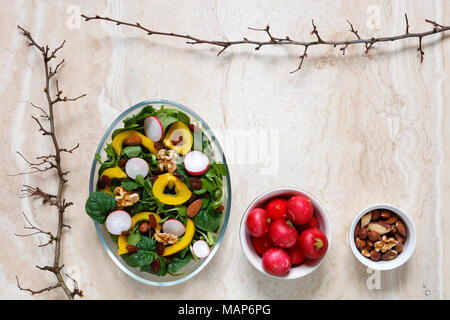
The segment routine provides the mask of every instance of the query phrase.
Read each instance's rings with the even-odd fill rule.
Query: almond
[[[135,146],[140,145],[142,141],[141,137],[134,135],[135,136],[131,136],[124,139],[123,142],[126,145],[131,146]]]
[[[373,222],[368,225],[368,229],[371,231],[374,231],[381,235],[383,235],[391,231],[391,226],[388,225],[380,222]]]
[[[396,224],[397,230],[400,235],[404,238],[406,237],[406,228],[403,222],[399,220],[398,220]]]
[[[193,202],[187,207],[186,215],[191,218],[196,216],[200,210],[203,202],[202,199],[198,199]]]
[[[369,224],[371,220],[372,214],[370,211],[369,213],[365,214],[361,219],[361,227],[364,228]]]
[[[393,224],[398,221],[398,216],[396,215],[392,215],[387,219],[383,221],[383,222],[387,224]]]
[[[401,253],[403,250],[403,244],[399,242],[395,247],[395,251],[399,253]]]

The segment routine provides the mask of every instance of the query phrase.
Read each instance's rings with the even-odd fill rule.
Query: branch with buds
[[[344,56],[347,48],[352,45],[363,45],[365,50],[365,54],[368,54],[370,49],[377,43],[388,42],[411,38],[418,38],[418,50],[421,64],[424,58],[424,53],[422,45],[422,38],[432,35],[446,32],[450,30],[450,26],[441,25],[432,20],[426,19],[425,21],[433,26],[431,30],[412,34],[409,30],[409,23],[407,15],[405,13],[405,22],[406,28],[405,33],[396,36],[378,37],[362,38],[352,24],[347,20],[350,27],[349,31],[355,35],[357,39],[351,40],[324,40],[320,35],[318,29],[312,19],[312,28],[311,35],[314,35],[316,39],[311,41],[297,41],[288,36],[282,37],[276,37],[270,31],[270,26],[268,25],[264,28],[248,28],[251,30],[259,32],[264,32],[267,36],[269,40],[263,41],[252,40],[244,37],[242,40],[229,41],[217,40],[208,40],[193,36],[169,32],[156,31],[143,26],[139,22],[133,23],[122,21],[107,17],[103,17],[98,15],[92,16],[88,16],[83,14],[81,15],[86,21],[97,20],[102,20],[114,23],[117,25],[122,25],[140,29],[150,36],[157,35],[175,38],[187,39],[186,43],[191,45],[204,44],[215,46],[221,48],[217,55],[221,55],[225,50],[232,46],[239,45],[250,45],[254,46],[254,50],[260,50],[263,46],[281,45],[298,46],[303,47],[302,53],[299,57],[300,61],[297,68],[290,73],[298,72],[302,67],[303,63],[306,58],[309,47],[320,45],[339,47]]]
[[[37,290],[22,287],[17,276],[16,277],[17,285],[20,290],[26,291],[33,295],[53,290],[58,288],[62,288],[68,299],[72,299],[76,296],[83,297],[83,292],[79,289],[77,281],[66,274],[65,275],[74,284],[71,290],[62,275],[62,270],[65,265],[60,264],[61,244],[63,232],[63,228],[70,228],[70,226],[64,223],[64,217],[66,209],[73,204],[69,202],[63,197],[64,186],[68,181],[66,177],[69,172],[63,170],[61,162],[61,154],[64,152],[71,153],[80,146],[78,144],[71,149],[61,148],[59,145],[55,128],[55,118],[54,111],[55,105],[61,102],[75,101],[85,96],[84,94],[74,98],[70,98],[63,96],[57,80],[55,80],[55,92],[51,94],[51,80],[57,73],[60,67],[64,63],[64,59],[57,63],[53,69],[52,65],[53,61],[57,58],[56,54],[63,48],[65,41],[59,46],[52,50],[47,45],[43,46],[39,45],[33,38],[30,32],[19,26],[18,27],[27,40],[27,46],[34,47],[41,52],[45,74],[45,85],[44,89],[47,104],[46,108],[36,105],[32,103],[31,106],[40,112],[40,117],[32,116],[32,118],[37,124],[41,133],[45,136],[50,136],[54,149],[54,153],[47,155],[39,156],[33,161],[29,160],[19,152],[17,152],[29,166],[30,170],[15,175],[40,173],[53,170],[56,171],[58,178],[58,187],[56,193],[50,193],[42,190],[41,188],[23,184],[22,197],[32,197],[42,199],[43,204],[57,207],[58,217],[58,227],[56,233],[46,231],[33,224],[27,216],[23,212],[27,225],[23,228],[31,233],[19,234],[15,236],[26,237],[37,235],[42,235],[48,238],[46,243],[39,245],[41,247],[52,245],[54,246],[54,255],[53,262],[46,266],[35,266],[42,271],[48,271],[54,274],[57,282],[53,285]],[[48,124],[41,122],[46,120]]]

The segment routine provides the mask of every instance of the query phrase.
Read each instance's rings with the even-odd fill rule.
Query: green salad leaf
[[[119,156],[116,153],[111,143],[106,145],[105,150],[104,148],[107,158],[106,162],[101,160],[101,155],[97,153],[95,155],[96,160],[99,162],[100,166],[98,173],[99,177],[103,171],[109,168],[117,166],[119,160]]]
[[[138,249],[141,250],[149,251],[153,251],[155,250],[156,240],[154,239],[150,239],[149,237],[143,236],[142,237],[140,241],[137,245]]]
[[[177,271],[181,269],[187,265],[192,259],[192,255],[190,254],[188,254],[183,257],[179,256],[174,258],[168,266],[168,273],[175,275]]]
[[[209,231],[214,232],[219,228],[221,221],[222,217],[222,213],[220,212],[216,212],[212,206],[208,205],[209,206],[201,210],[200,211],[193,219],[195,226],[204,231]]]
[[[142,148],[139,146],[127,146],[122,150],[122,154],[126,155],[129,158],[138,157],[142,152]]]
[[[125,189],[129,191],[131,191],[137,189],[139,186],[140,185],[135,182],[130,180],[126,180],[121,182],[121,186]]]
[[[137,245],[141,240],[141,234],[138,229],[138,225],[136,225],[130,232],[127,238],[127,243],[131,245]]]
[[[106,219],[108,214],[116,209],[117,205],[114,197],[105,192],[98,191],[91,193],[86,202],[85,207],[86,212],[92,219],[100,224],[104,223]]]
[[[156,115],[161,122],[165,131],[170,125],[171,124],[175,122],[180,121],[189,126],[190,122],[190,118],[184,113],[181,111],[174,109],[169,109],[162,107],[156,114]]]
[[[125,254],[121,255],[123,259],[129,266],[134,267],[141,267],[150,265],[153,261],[157,255],[155,252],[146,251],[142,250],[139,250],[135,252],[130,254]]]
[[[149,116],[150,116],[154,115],[156,111],[154,107],[150,105],[147,105],[137,114],[127,118],[123,120],[124,126],[125,128],[129,128],[135,125],[136,124],[142,124],[143,126],[143,120]]]

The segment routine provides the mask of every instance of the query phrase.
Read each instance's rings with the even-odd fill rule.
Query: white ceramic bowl
[[[352,223],[348,236],[348,240],[352,251],[355,256],[362,264],[375,270],[389,270],[394,269],[402,265],[411,257],[416,245],[416,232],[414,224],[407,214],[395,206],[388,204],[375,204],[361,211],[355,218]],[[404,245],[403,251],[395,259],[388,261],[374,261],[369,258],[363,256],[359,250],[356,247],[354,239],[354,231],[358,222],[367,213],[376,209],[384,209],[389,210],[398,215],[405,224],[407,230],[407,234]]]
[[[314,214],[319,222],[320,228],[325,234],[327,236],[328,244],[327,254],[331,246],[332,232],[331,223],[327,213],[323,206],[311,195],[301,190],[293,188],[278,188],[266,192],[257,197],[249,206],[242,217],[240,227],[240,240],[242,248],[249,262],[258,270],[264,274],[279,279],[294,279],[304,277],[317,269],[326,255],[320,259],[314,260],[309,260],[300,266],[292,267],[286,275],[280,276],[271,275],[264,270],[261,257],[255,250],[252,245],[250,235],[247,230],[245,222],[250,211],[255,208],[259,207],[264,208],[268,201],[276,197],[282,197],[287,199],[292,196],[299,195],[307,196],[312,202],[314,210]]]

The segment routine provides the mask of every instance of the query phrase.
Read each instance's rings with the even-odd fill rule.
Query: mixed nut
[[[403,250],[403,246],[406,239],[407,233],[405,224],[398,215],[391,211],[386,209],[375,209],[364,215],[357,224],[354,231],[355,246],[360,251],[362,255],[374,261],[387,261],[395,259]]]

